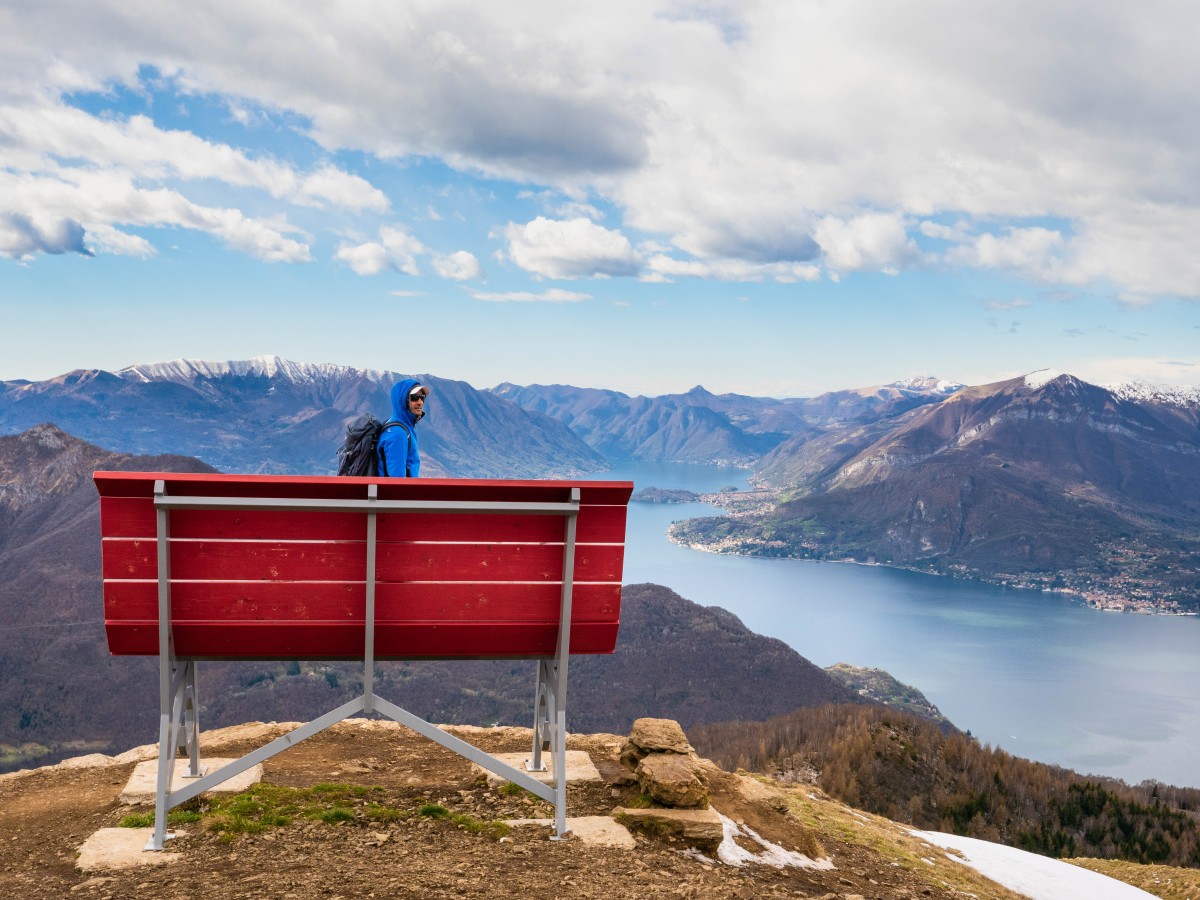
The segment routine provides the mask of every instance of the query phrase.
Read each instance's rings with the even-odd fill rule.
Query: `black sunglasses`
[[[427,395],[423,394],[411,394],[409,397],[409,402],[413,402],[418,400],[423,401],[427,399]]]

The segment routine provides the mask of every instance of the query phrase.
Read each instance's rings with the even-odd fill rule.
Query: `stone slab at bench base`
[[[177,861],[182,854],[174,852],[146,852],[145,847],[153,832],[153,828],[131,828],[112,827],[100,829],[89,837],[80,848],[76,868],[87,872],[120,870],[143,866],[155,866]]]
[[[586,845],[626,850],[633,850],[636,846],[636,842],[629,830],[609,816],[583,816],[581,817],[570,817],[566,820],[570,838]],[[525,825],[554,826],[554,820],[547,818],[504,820],[511,828]]]
[[[151,759],[137,764],[119,798],[120,804],[133,805],[146,803],[153,804],[156,798],[158,760]],[[239,793],[262,780],[263,766],[259,764],[211,788],[212,792]],[[187,784],[188,759],[177,759],[174,764],[171,790],[177,790]],[[208,773],[215,772],[234,760],[225,758],[212,758],[202,761],[201,771]],[[119,829],[126,832],[135,829]]]
[[[602,780],[600,774],[586,751],[565,751],[565,770],[567,783],[573,783]],[[538,781],[548,784],[553,784],[555,780],[553,754],[545,753],[542,758],[546,765],[545,771],[529,771],[525,765],[530,756],[529,751],[517,753],[504,753],[494,754],[495,758],[518,770],[526,772]],[[505,778],[476,765],[478,771],[487,774],[489,786],[498,786],[508,782]]]

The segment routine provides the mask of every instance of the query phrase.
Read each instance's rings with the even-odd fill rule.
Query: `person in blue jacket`
[[[385,425],[377,444],[378,473],[385,477],[419,477],[421,461],[414,427],[425,414],[425,401],[429,390],[417,380],[409,378],[396,383],[391,390],[392,416]]]

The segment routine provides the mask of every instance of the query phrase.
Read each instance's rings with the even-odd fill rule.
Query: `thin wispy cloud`
[[[985,309],[994,311],[998,311],[1030,307],[1033,301],[1023,298],[1009,298],[1005,299],[995,298],[980,300],[980,305]]]
[[[474,292],[470,295],[477,300],[489,302],[548,303],[576,303],[592,299],[591,295],[559,289],[549,289],[538,293],[521,291],[505,292]]]

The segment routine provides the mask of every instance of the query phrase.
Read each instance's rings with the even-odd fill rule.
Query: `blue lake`
[[[842,662],[883,669],[919,689],[959,727],[1015,755],[1136,783],[1148,779],[1197,788],[1200,782],[1200,618],[1144,616],[1101,612],[1056,594],[1004,588],[878,567],[814,561],[757,559],[697,552],[671,544],[664,535],[671,521],[720,513],[709,504],[631,504],[624,581],[661,583],[696,603],[731,610],[753,631],[781,639],[819,666]],[[729,484],[745,488],[745,472],[715,467],[659,464],[624,464],[597,477],[635,481],[635,490],[651,486],[711,492]]]

